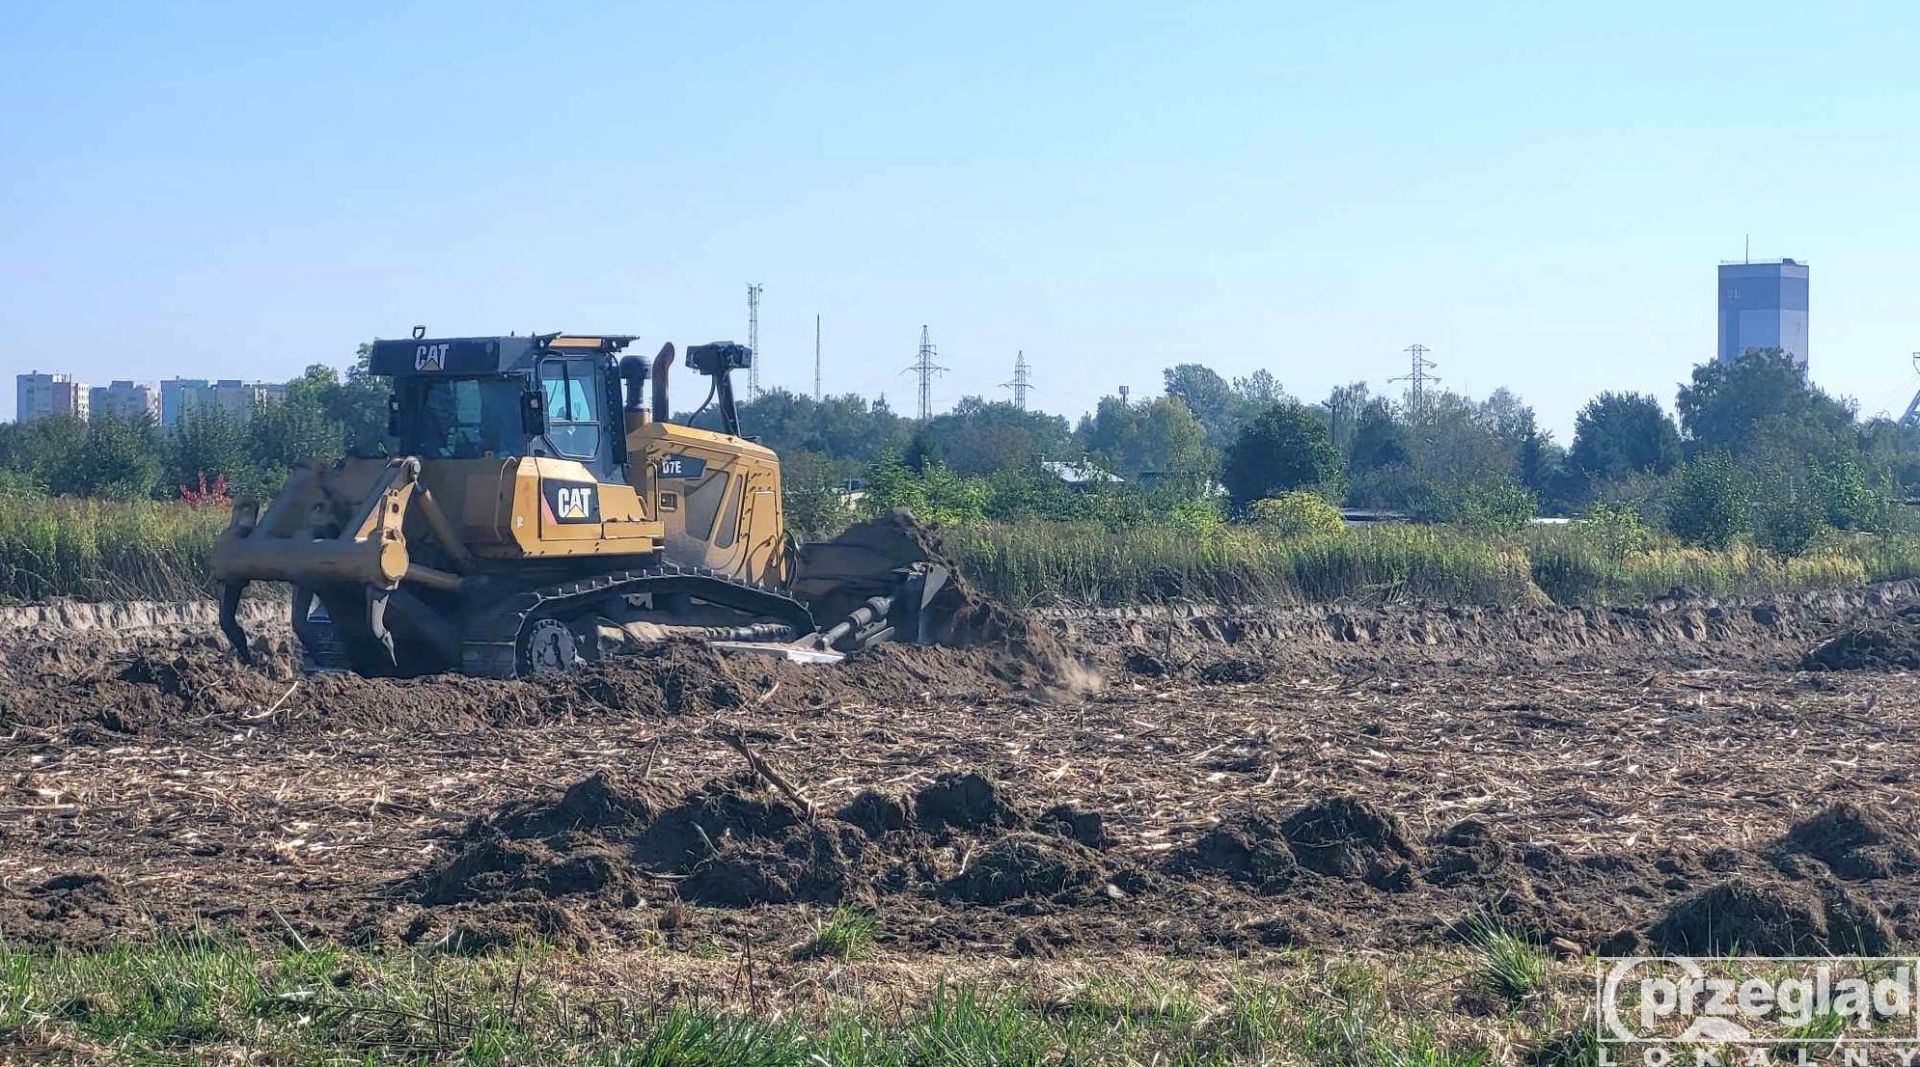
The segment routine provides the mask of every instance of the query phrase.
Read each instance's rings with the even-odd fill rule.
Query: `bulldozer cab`
[[[413,339],[375,343],[369,369],[392,380],[388,425],[402,452],[426,460],[479,460],[518,457],[555,457],[581,463],[599,482],[625,481],[626,445],[619,385],[612,357],[633,338],[549,335],[524,338]]]

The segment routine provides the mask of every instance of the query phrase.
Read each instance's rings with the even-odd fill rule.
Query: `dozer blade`
[[[255,502],[237,501],[230,525],[214,542],[213,575],[222,582],[221,629],[241,659],[249,660],[248,637],[237,621],[237,606],[246,585],[253,580],[284,581],[295,587],[292,625],[314,665],[325,668],[347,667],[369,675],[418,674],[457,662],[460,650],[457,625],[420,598],[419,589],[458,593],[461,577],[413,561],[404,528],[409,511],[417,511],[434,542],[457,568],[471,559],[420,480],[421,461],[414,457],[396,457],[383,461],[353,461],[331,466],[317,464],[297,470],[263,514]]]
[[[793,593],[807,603],[824,627],[849,618],[879,597],[891,601],[902,591],[905,578],[915,571],[939,570],[946,574],[946,562],[936,541],[901,508],[851,526],[833,540],[798,545]],[[900,631],[901,640],[924,640],[918,624],[911,631]]]
[[[708,646],[727,653],[778,657],[799,664],[837,664],[845,658],[845,654],[829,649],[820,649],[797,644],[775,644],[739,641],[712,641]]]

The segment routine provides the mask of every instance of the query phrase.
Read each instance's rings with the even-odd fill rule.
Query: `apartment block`
[[[68,415],[86,418],[89,410],[90,396],[88,386],[65,373],[43,373],[35,371],[16,375],[17,398],[16,419],[21,422],[60,415]]]
[[[95,386],[90,391],[90,417],[134,418],[144,415],[158,422],[161,416],[161,394],[155,385],[128,380],[114,380],[107,386]]]

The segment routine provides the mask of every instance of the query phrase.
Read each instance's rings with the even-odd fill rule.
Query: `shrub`
[[[868,488],[868,504],[878,511],[904,506],[919,519],[944,526],[984,522],[992,491],[983,479],[958,475],[938,459],[927,459],[918,472],[891,455],[885,455],[875,464]]]
[[[1345,528],[1339,510],[1317,493],[1303,490],[1293,490],[1274,497],[1254,501],[1250,509],[1251,517],[1260,527],[1284,538],[1338,534]]]
[[[1174,528],[1191,532],[1206,532],[1220,529],[1226,522],[1220,502],[1213,497],[1192,497],[1174,500],[1166,506],[1166,524]]]
[[[1817,500],[1788,497],[1755,508],[1753,535],[1755,543],[1783,557],[1800,556],[1825,531],[1831,528],[1827,525],[1825,510]]]
[[[1609,559],[1618,562],[1633,553],[1647,551],[1654,547],[1657,539],[1656,533],[1634,508],[1621,505],[1597,504],[1590,509],[1577,528],[1584,534],[1584,538]]]
[[[1480,530],[1512,532],[1523,528],[1538,511],[1538,500],[1532,493],[1508,477],[1501,476],[1492,479],[1455,480],[1429,486],[1422,492],[1415,492],[1411,501],[1415,515],[1425,520],[1456,525]]]
[[[1727,548],[1736,537],[1749,529],[1751,504],[1747,494],[1745,479],[1731,461],[1720,455],[1709,455],[1692,460],[1682,466],[1669,489],[1668,520],[1672,533],[1687,543],[1717,549]]]

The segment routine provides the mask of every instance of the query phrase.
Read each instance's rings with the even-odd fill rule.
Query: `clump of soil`
[[[1174,858],[1171,866],[1176,872],[1189,874],[1219,873],[1249,884],[1262,893],[1280,892],[1289,885],[1299,866],[1275,821],[1257,812],[1244,811],[1230,815],[1206,831],[1188,848]]]
[[[1279,827],[1300,866],[1319,873],[1342,878],[1358,878],[1385,889],[1410,880],[1409,861],[1418,858],[1397,815],[1366,802],[1348,797],[1331,797],[1307,804],[1284,819]]]
[[[980,904],[1000,904],[1015,900],[1035,898],[1057,898],[1089,889],[1101,883],[1102,873],[1097,855],[1077,842],[1028,832],[1015,832],[1000,838],[972,857],[964,870],[946,882],[945,891],[954,898]]]
[[[854,866],[865,850],[863,836],[851,826],[834,820],[813,820],[784,798],[759,789],[751,776],[711,783],[665,814],[637,842],[637,854],[655,870],[683,875],[677,894],[687,901],[734,906],[802,901],[833,903],[842,899],[856,883]]]
[[[1415,882],[1411,864],[1420,858],[1396,815],[1363,801],[1338,796],[1315,800],[1278,819],[1254,809],[1230,813],[1173,861],[1173,869],[1186,873],[1217,872],[1248,883],[1265,894],[1284,891],[1301,870],[1333,878],[1359,880],[1380,889],[1403,892]]]
[[[932,832],[948,829],[972,832],[996,827],[1020,826],[1024,820],[1000,795],[993,783],[974,772],[950,772],[941,775],[919,790],[914,799],[914,819],[921,829]]]
[[[1854,953],[1872,954],[1884,951],[1894,939],[1885,922],[1861,896],[1837,885],[1817,887],[1803,883],[1762,883],[1737,876],[1678,898],[1649,932],[1650,941],[1664,951],[1692,955],[1717,955],[1735,952],[1763,955]]]
[[[1840,801],[1794,824],[1779,843],[1785,850],[1817,859],[1842,878],[1865,880],[1911,874],[1920,869],[1920,844],[1912,833],[1894,822],[1886,813],[1848,801]]]
[[[887,834],[907,830],[911,824],[911,815],[907,802],[897,795],[868,788],[857,795],[836,813],[836,817],[861,829],[871,837],[878,838]]]
[[[634,873],[631,864],[616,852],[569,837],[553,840],[519,840],[493,835],[470,844],[432,874],[417,901],[428,906],[478,901],[536,900],[579,895],[616,893],[631,898]]]
[[[421,905],[583,898],[630,907],[647,875],[669,875],[684,900],[737,906],[797,901],[837,901],[847,889],[859,834],[844,823],[813,822],[789,801],[760,789],[752,777],[718,780],[681,799],[602,771],[571,786],[555,800],[511,803],[470,827],[458,852],[422,877],[413,894]]]
[[[1507,847],[1482,820],[1470,818],[1458,822],[1432,840],[1430,859],[1421,876],[1432,884],[1445,887],[1456,885],[1489,875],[1499,870],[1506,863]]]
[[[1061,804],[1047,810],[1034,823],[1034,829],[1066,837],[1091,848],[1104,848],[1112,843],[1105,826],[1105,819],[1099,812],[1083,809],[1073,804]]]
[[[1808,651],[1800,664],[1802,670],[1920,670],[1920,605],[1905,608],[1890,617],[1863,623],[1843,630]]]
[[[663,789],[633,781],[615,770],[602,770],[568,787],[557,800],[511,803],[494,813],[490,820],[505,836],[526,838],[572,830],[590,832],[601,831],[636,832],[652,823],[677,802],[678,798]]]

